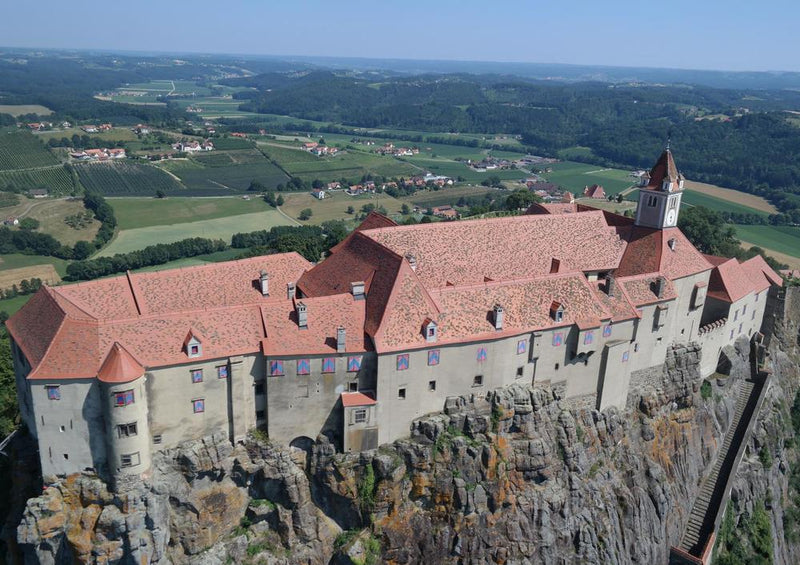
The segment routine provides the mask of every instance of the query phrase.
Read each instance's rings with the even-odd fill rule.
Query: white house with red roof
[[[635,220],[569,202],[569,209],[539,207],[533,215],[401,226],[375,212],[315,266],[294,252],[152,273],[138,273],[64,286],[42,288],[7,324],[11,339],[22,418],[37,439],[44,476],[69,474],[89,468],[114,481],[147,474],[154,452],[224,429],[234,443],[255,427],[265,429],[272,440],[305,449],[322,433],[342,450],[367,450],[408,435],[413,419],[443,409],[446,398],[522,382],[549,386],[570,404],[600,409],[626,407],[631,383],[664,363],[669,346],[693,342],[702,344],[702,373],[711,374],[724,359],[724,349],[740,338],[752,338],[760,330],[767,302],[782,281],[759,257],[744,262],[701,255],[676,226],[683,180],[668,149],[660,157],[641,192]]]

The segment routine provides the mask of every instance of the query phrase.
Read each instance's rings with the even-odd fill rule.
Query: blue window
[[[347,372],[357,372],[360,370],[362,361],[362,356],[352,356],[348,357],[347,368]]]
[[[217,369],[217,374],[218,378],[223,379],[227,378],[228,376],[228,370],[227,366],[218,366]]]
[[[397,355],[396,362],[396,368],[398,371],[407,370],[409,367],[409,354],[401,354]]]
[[[434,366],[439,364],[440,360],[440,350],[436,349],[437,350],[432,350],[428,351],[428,363],[427,361],[428,366]]]
[[[552,345],[555,347],[559,347],[563,344],[564,336],[563,332],[557,332],[553,334],[553,336]]]
[[[120,407],[129,405],[134,403],[134,390],[126,390],[114,394],[115,402],[115,406]]]
[[[269,376],[282,376],[285,374],[284,371],[283,360],[271,360],[269,363]]]
[[[334,373],[336,369],[335,370],[336,364],[336,359],[332,357],[328,357],[323,359],[322,364],[322,373]]]
[[[478,349],[477,356],[477,361],[480,363],[485,362],[487,359],[487,353],[486,348],[482,347]]]
[[[622,361],[623,363],[628,361],[629,359],[629,351],[624,351],[622,357]]]
[[[199,383],[203,381],[203,373],[202,369],[193,369],[195,370],[191,370],[191,377],[192,383]]]
[[[523,354],[526,352],[527,348],[527,344],[526,340],[519,340],[517,343],[517,354]]]
[[[311,371],[310,370],[310,359],[297,359],[297,375],[309,375]]]
[[[593,330],[590,330],[585,333],[584,340],[584,345],[589,345],[593,343],[594,334]]]
[[[193,408],[193,412],[196,413],[200,413],[204,412],[204,399],[194,399],[193,401],[192,399]]]
[[[602,334],[604,338],[609,338],[612,334],[612,328],[611,324],[609,324],[605,326],[604,325]]]
[[[50,385],[45,387],[47,392],[48,399],[53,400],[60,400],[61,398],[60,391],[60,387],[57,385]]]

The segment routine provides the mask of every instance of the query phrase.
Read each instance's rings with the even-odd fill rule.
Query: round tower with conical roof
[[[145,369],[125,347],[116,341],[112,346],[98,373],[106,416],[106,433],[108,452],[108,463],[110,474],[115,482],[126,476],[140,476],[149,471],[152,462],[151,451],[151,442],[148,419],[148,410]]]

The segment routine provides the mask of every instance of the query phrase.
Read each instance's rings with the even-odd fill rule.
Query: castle
[[[148,474],[154,452],[223,430],[234,443],[258,426],[274,440],[304,449],[320,434],[327,434],[342,450],[365,450],[407,435],[413,419],[442,409],[448,397],[519,383],[545,383],[571,402],[601,410],[625,406],[632,373],[663,364],[669,345],[698,341],[702,346],[702,370],[705,376],[716,370],[722,348],[742,336],[753,337],[762,325],[768,293],[782,282],[760,256],[743,262],[700,254],[676,226],[684,183],[667,148],[641,185],[635,220],[576,204],[533,205],[525,216],[400,226],[384,216],[372,214],[316,266],[294,252],[187,268],[125,275],[72,285],[42,288],[7,324],[11,337],[21,416],[37,440],[45,478],[90,469],[113,481]]]

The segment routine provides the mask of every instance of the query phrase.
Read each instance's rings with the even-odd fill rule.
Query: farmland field
[[[458,186],[460,187],[444,188],[437,191],[427,190],[418,192],[410,196],[399,198],[403,202],[424,207],[448,205],[455,205],[458,200],[462,197],[471,198],[481,198],[486,194],[501,194],[497,189],[478,187],[470,187]]]
[[[12,315],[22,308],[33,295],[17,296],[13,298],[0,300],[0,312],[5,312],[9,315]]]
[[[15,132],[0,135],[0,170],[26,169],[56,165],[60,162],[47,148],[44,144],[33,135],[27,132]]]
[[[778,252],[796,258],[800,258],[800,227],[790,226],[737,225],[735,226],[737,237],[742,240],[765,249]]]
[[[372,154],[360,151],[347,151],[333,157],[326,157],[318,158],[314,161],[296,161],[283,163],[278,157],[271,154],[268,147],[266,152],[291,174],[307,181],[317,179],[327,182],[345,178],[351,181],[358,181],[363,176],[368,174],[391,177],[411,176],[421,172],[418,168],[391,157]]]
[[[51,195],[62,195],[71,193],[75,188],[74,180],[71,174],[62,166],[20,171],[0,171],[0,187],[4,187],[10,185],[26,190],[38,188],[47,188]]]
[[[255,143],[249,140],[237,137],[223,137],[221,138],[214,138],[213,140],[215,151],[222,151],[240,149],[252,149]]]
[[[298,218],[301,210],[308,208],[312,210],[312,217],[305,223],[314,224],[319,224],[329,220],[352,220],[356,214],[346,214],[347,206],[352,206],[357,214],[364,204],[374,204],[376,208],[382,205],[390,216],[400,214],[402,202],[386,194],[363,195],[355,197],[349,196],[343,190],[330,193],[327,198],[320,200],[314,197],[309,192],[295,193],[283,193],[285,204],[281,207],[282,211],[293,218]]]
[[[116,127],[109,131],[88,134],[78,127],[75,127],[62,130],[38,132],[32,134],[37,138],[46,142],[51,139],[55,139],[59,140],[64,137],[71,139],[73,135],[86,136],[97,138],[109,141],[133,141],[137,139],[136,134],[128,128]]]
[[[147,198],[111,198],[107,201],[114,209],[119,228],[125,230],[160,225],[178,224],[253,213],[269,210],[269,206],[258,195],[249,200],[244,200],[240,197],[201,198],[171,197],[163,199]]]
[[[59,275],[51,264],[41,264],[39,265],[4,270],[0,271],[0,289],[10,289],[14,285],[18,286],[22,280],[28,280],[34,278],[40,278],[44,283],[51,284],[57,284],[61,279]]]
[[[567,161],[552,164],[553,172],[542,175],[549,181],[558,184],[578,195],[582,194],[585,186],[599,183],[609,195],[621,192],[633,184],[634,179],[628,176],[630,171],[618,169],[610,169],[597,166]]]
[[[275,209],[260,212],[192,222],[153,226],[134,229],[121,230],[108,246],[101,250],[96,256],[111,256],[118,253],[125,253],[160,243],[169,243],[192,237],[200,237],[214,239],[223,239],[229,243],[232,235],[239,232],[246,232],[270,228],[274,226],[291,224],[292,223]]]
[[[714,185],[686,180],[685,185],[686,189],[724,200],[763,212],[770,214],[777,214],[777,209],[762,197],[733,189],[725,188]]]
[[[503,180],[514,180],[526,177],[529,174],[520,170],[514,170],[510,169],[502,170],[494,170],[483,172],[479,172],[474,170],[463,163],[447,159],[438,158],[434,159],[424,157],[417,156],[402,158],[407,162],[416,166],[418,170],[413,174],[422,174],[429,171],[433,174],[447,176],[457,180],[460,176],[465,181],[477,184],[490,176],[496,176]]]
[[[268,188],[273,188],[289,179],[279,168],[262,156],[260,162],[255,162],[198,168],[188,168],[175,170],[175,174],[179,176],[184,185],[195,195],[217,195],[246,191],[252,181],[256,180]]]
[[[15,117],[26,114],[37,114],[43,116],[52,114],[52,110],[40,105],[0,105],[0,113],[4,113],[9,114]]]
[[[743,213],[749,213],[763,216],[767,216],[769,213],[729,200],[715,197],[705,193],[699,192],[690,189],[684,191],[682,202],[691,206],[703,206],[718,212]]]
[[[157,167],[121,161],[119,162],[97,163],[88,163],[75,166],[80,182],[87,190],[98,192],[107,196],[118,195],[153,195],[158,189],[168,192],[182,189],[180,183],[167,173]]]
[[[272,159],[278,162],[285,167],[297,163],[319,162],[321,158],[314,155],[295,146],[291,146],[273,143],[260,142],[258,146]]]
[[[29,199],[25,198],[17,205],[3,210],[7,215],[37,219],[41,223],[37,231],[41,233],[50,234],[60,242],[67,245],[73,245],[80,240],[93,240],[100,225],[96,220],[92,219],[86,222],[84,226],[79,229],[75,229],[66,224],[64,220],[68,216],[87,213],[81,199]]]
[[[64,276],[66,272],[66,268],[68,261],[52,257],[48,257],[15,253],[16,254],[7,254],[0,256],[0,271],[8,269],[14,269],[36,265],[49,264],[53,265],[59,275]]]

